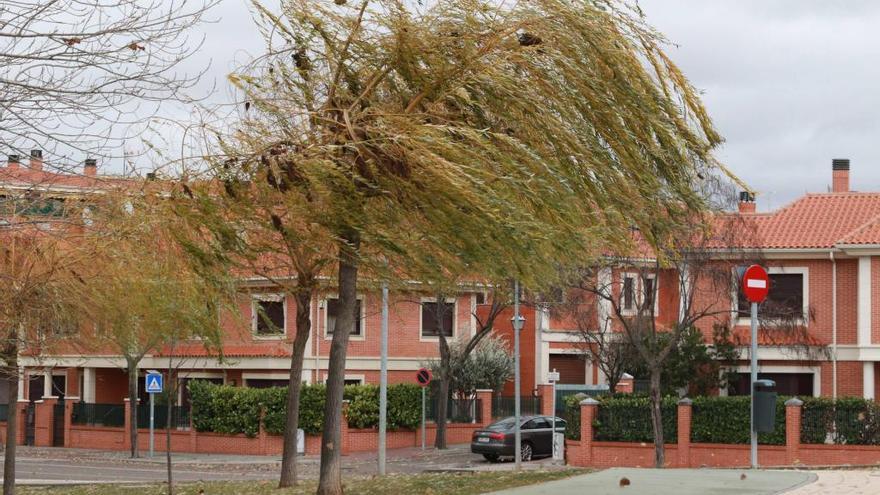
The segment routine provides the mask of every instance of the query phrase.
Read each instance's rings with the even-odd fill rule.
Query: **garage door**
[[[557,370],[560,374],[559,384],[586,384],[586,362],[583,356],[570,354],[550,354],[549,359],[549,370]]]

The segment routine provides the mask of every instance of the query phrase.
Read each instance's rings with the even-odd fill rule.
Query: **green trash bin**
[[[772,380],[757,380],[754,384],[754,421],[756,432],[771,432],[775,430],[775,422],[777,395],[775,382]]]

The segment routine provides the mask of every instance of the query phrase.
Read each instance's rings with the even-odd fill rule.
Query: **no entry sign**
[[[761,303],[766,299],[769,289],[769,278],[765,269],[758,265],[751,265],[744,272],[742,280],[742,290],[747,300],[754,303]]]
[[[417,373],[417,381],[420,386],[425,387],[431,382],[432,378],[432,373],[426,368],[420,368]]]

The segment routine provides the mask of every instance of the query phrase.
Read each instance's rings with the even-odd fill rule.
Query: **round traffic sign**
[[[431,382],[432,378],[432,374],[429,369],[425,368],[420,368],[417,373],[417,381],[420,386],[425,387]]]
[[[762,267],[758,265],[751,265],[745,271],[741,282],[743,294],[749,302],[760,303],[766,299],[769,291],[769,278],[766,270]]]

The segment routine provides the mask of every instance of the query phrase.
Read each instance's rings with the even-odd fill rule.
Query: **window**
[[[455,310],[455,303],[449,301],[441,303],[434,301],[423,301],[421,304],[421,335],[424,337],[437,337],[442,334],[445,337],[453,337]]]
[[[332,335],[335,330],[337,320],[340,309],[339,298],[328,298],[326,301],[326,335]],[[355,316],[355,324],[350,334],[351,335],[359,336],[362,335],[362,306],[361,301],[359,298],[356,303]]]
[[[656,314],[657,309],[655,303],[657,289],[656,285],[656,278],[654,274],[647,274],[640,277],[632,273],[622,274],[621,302],[620,303],[623,314],[634,315],[641,309],[652,311]]]
[[[761,312],[768,316],[781,318],[788,317],[803,318],[804,307],[805,273],[769,273],[770,287],[767,298],[761,305]],[[740,317],[750,317],[750,304],[739,289],[738,294],[738,313]]]
[[[481,292],[477,292],[475,295],[475,301],[477,305],[481,305],[486,304],[486,298],[485,293]]]
[[[272,336],[283,335],[286,327],[285,322],[284,298],[262,298],[254,301],[254,330],[257,336]]]
[[[635,311],[635,277],[629,276],[625,276],[623,280],[622,299],[622,309],[629,311]]]
[[[362,385],[363,383],[363,379],[357,378],[347,378],[345,379],[344,380],[344,385],[347,386],[358,385]]]

